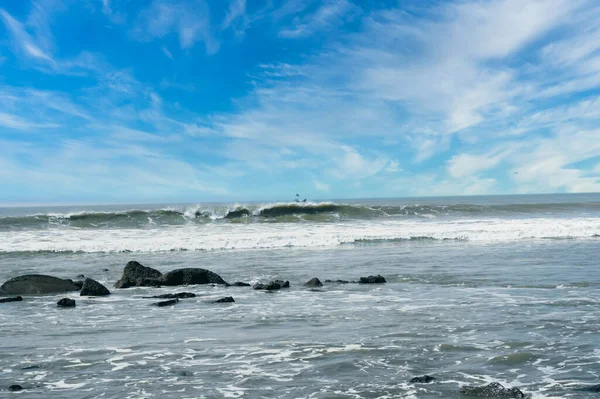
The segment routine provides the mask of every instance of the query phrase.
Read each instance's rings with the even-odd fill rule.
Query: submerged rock
[[[593,392],[600,393],[600,384],[596,385],[595,385],[583,387],[577,390],[588,392]]]
[[[325,279],[325,283],[333,283],[346,284],[350,283],[349,281],[345,280],[328,280],[330,279],[326,280]]]
[[[315,277],[306,282],[304,285],[308,287],[322,287],[323,285],[321,281],[317,278]]]
[[[173,300],[169,300],[155,303],[151,304],[154,306],[161,307],[170,306],[174,305],[179,302],[179,299],[171,299]]]
[[[127,288],[135,286],[159,286],[161,282],[157,280],[163,275],[160,271],[143,265],[136,261],[129,261],[124,269],[122,277],[115,283],[115,288]]]
[[[232,284],[229,285],[231,286],[242,287],[251,286],[251,284],[243,282],[236,282]]]
[[[14,392],[23,390],[23,387],[19,385],[15,384],[8,387],[8,391],[10,391]]]
[[[84,279],[85,277],[85,275],[81,274],[80,274],[76,277],[79,279]]]
[[[371,275],[367,277],[360,277],[359,281],[357,282],[360,284],[373,284],[386,283],[386,282],[385,278],[380,275],[375,276]]]
[[[265,284],[259,283],[256,284],[252,287],[256,290],[265,290],[269,291],[278,290],[282,288],[289,288],[290,286],[289,281],[275,280]]]
[[[90,278],[86,278],[81,289],[80,296],[106,296],[111,294],[109,290],[104,286],[100,283]]]
[[[24,299],[20,296],[15,296],[17,297],[4,298],[0,298],[0,303],[15,302],[21,301]]]
[[[74,281],[71,283],[79,289],[77,290],[81,290],[83,286],[84,281]]]
[[[235,302],[234,298],[232,297],[226,297],[222,298],[213,302],[214,303],[231,303]]]
[[[72,299],[68,298],[63,298],[57,302],[57,306],[60,307],[75,307],[76,305],[76,301]]]
[[[182,292],[180,293],[169,294],[155,295],[157,296],[143,297],[144,298],[150,298],[167,299],[171,299],[178,298],[176,299],[191,298],[196,297],[196,294],[189,292]]]
[[[409,382],[412,383],[430,383],[436,380],[437,379],[433,377],[428,375],[425,375],[421,376],[412,378]]]
[[[220,284],[227,285],[227,283],[217,274],[209,270],[198,268],[184,268],[180,269],[174,270],[163,275],[160,279],[165,286],[193,285],[198,284]]]
[[[39,369],[43,368],[39,365],[31,365],[27,366],[21,367],[21,370],[28,370]]]
[[[526,397],[524,393],[517,388],[504,388],[500,383],[494,382],[484,386],[475,387],[473,386],[465,386],[460,389],[460,393],[464,395],[479,397],[487,397],[507,399],[514,398],[518,399]]]
[[[13,278],[5,282],[0,288],[0,294],[5,295],[35,295],[59,293],[74,291],[79,290],[71,281],[58,278],[53,276],[32,274],[34,275],[24,275]]]

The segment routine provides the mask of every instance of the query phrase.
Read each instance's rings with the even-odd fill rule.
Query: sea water
[[[600,383],[600,194],[489,197],[475,197],[224,204],[177,204],[0,209],[0,283],[21,274],[41,273],[75,280],[80,273],[104,283],[113,295],[100,298],[78,297],[78,293],[25,297],[23,302],[0,304],[0,390],[17,383],[26,388],[18,397],[105,398],[420,398],[459,397],[460,386],[499,382],[506,387],[517,387],[534,398],[591,398],[599,395],[579,389]],[[289,280],[292,287],[276,292],[255,291],[250,287],[201,286],[115,289],[113,285],[130,259],[164,272],[183,267],[200,267],[214,271],[228,281],[265,282],[275,279]],[[317,291],[302,286],[309,278],[354,280],[372,274],[382,274],[388,283],[377,285],[327,283]],[[184,291],[195,292],[198,297],[182,300],[174,307],[155,308],[145,296]],[[64,296],[77,300],[77,308],[59,309],[55,303]],[[410,378],[426,374],[438,378],[432,384],[410,384]],[[234,296],[234,304],[210,303],[224,296]]]

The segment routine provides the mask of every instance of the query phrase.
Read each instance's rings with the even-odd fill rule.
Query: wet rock
[[[425,375],[421,376],[412,378],[409,382],[412,383],[430,383],[436,380],[437,379],[433,377],[428,375]]]
[[[596,385],[594,385],[580,388],[579,391],[592,392],[600,393],[600,384]]]
[[[83,279],[86,277],[82,274],[80,274],[76,277],[79,279]]]
[[[76,305],[76,301],[72,299],[68,298],[63,298],[57,302],[57,306],[60,307],[75,307]]]
[[[24,275],[13,278],[5,282],[0,288],[0,295],[35,295],[59,293],[74,291],[79,289],[70,281],[51,276],[34,274],[32,275]]]
[[[158,279],[163,275],[160,271],[143,265],[136,261],[130,261],[124,268],[122,277],[115,283],[115,288],[127,288],[135,286],[160,286],[160,282]]]
[[[106,268],[105,268],[101,270],[104,272],[108,272],[110,270]]]
[[[162,283],[166,286],[193,285],[198,284],[219,284],[228,285],[218,274],[208,270],[199,268],[184,268],[180,269],[174,270],[163,275],[160,279]]]
[[[222,298],[213,302],[214,303],[231,303],[235,302],[234,298],[232,297],[226,297]]]
[[[15,384],[8,387],[8,391],[10,391],[14,392],[23,390],[23,387]]]
[[[290,286],[289,281],[275,280],[265,284],[259,283],[256,284],[252,287],[256,290],[265,290],[269,291],[278,290],[282,288],[289,288]]]
[[[1,298],[0,299],[0,303],[15,302],[21,301],[24,299],[20,296],[15,296],[17,297]]]
[[[178,298],[176,299],[191,298],[196,297],[196,294],[189,292],[182,292],[180,293],[169,294],[155,295],[157,296],[143,297],[144,298],[149,298],[168,299],[173,299]]]
[[[229,285],[231,286],[242,287],[251,286],[251,284],[243,282],[236,282],[232,284]]]
[[[306,282],[304,285],[308,287],[322,287],[323,285],[321,281],[317,278],[315,277]]]
[[[30,370],[39,369],[43,368],[39,365],[29,365],[31,366],[27,366],[21,367],[21,370]]]
[[[325,279],[325,283],[331,283],[348,284],[349,282],[350,281],[342,280],[328,280],[330,279],[326,280]]]
[[[109,290],[104,286],[100,283],[90,278],[86,278],[81,289],[80,296],[106,296],[111,294]]]
[[[373,284],[386,283],[386,282],[385,278],[380,275],[375,276],[371,275],[367,277],[360,277],[359,281],[357,282],[360,284]]]
[[[79,289],[77,290],[81,290],[83,286],[84,281],[74,281],[71,283]]]
[[[465,386],[460,389],[460,393],[464,395],[470,396],[481,397],[488,397],[505,399],[516,398],[526,398],[525,394],[517,388],[504,388],[500,383],[494,382],[484,386],[475,387],[473,386]]]
[[[163,301],[151,304],[154,306],[160,307],[171,306],[177,304],[179,301],[179,299],[173,299],[171,300]]]

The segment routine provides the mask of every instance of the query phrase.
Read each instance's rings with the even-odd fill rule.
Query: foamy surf
[[[289,247],[331,247],[345,244],[394,241],[424,240],[486,242],[545,239],[596,239],[600,237],[600,218],[574,218],[570,219],[552,218],[496,219],[418,220],[376,220],[339,223],[286,223],[185,225],[143,229],[81,229],[63,228],[32,230],[0,231],[0,252],[144,252],[235,250],[280,248]]]

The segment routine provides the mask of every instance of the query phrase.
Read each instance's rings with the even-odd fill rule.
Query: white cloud
[[[316,180],[312,183],[314,183],[314,188],[319,191],[328,192],[330,189],[330,185]]]
[[[52,128],[56,128],[60,126],[60,125],[52,123],[37,123],[16,115],[0,112],[0,126],[13,129],[22,130],[30,130],[42,128],[43,129]]]
[[[26,56],[52,63],[53,61],[52,57],[40,48],[33,38],[27,32],[24,26],[7,12],[0,7],[0,14],[5,25],[10,32],[14,40],[16,49],[21,52]]]
[[[461,154],[455,155],[448,161],[448,171],[452,177],[457,178],[479,174],[479,173],[493,168],[498,165],[498,163],[502,161],[505,156],[506,155],[502,153],[497,155],[492,155],[488,154],[479,156],[467,154]]]
[[[227,13],[221,25],[221,30],[225,30],[229,28],[237,19],[244,16],[246,11],[246,0],[231,0],[229,6]]]
[[[172,54],[166,46],[162,46],[161,49],[161,50],[168,58],[172,60],[174,59]]]
[[[301,18],[296,18],[290,26],[279,31],[279,36],[287,38],[297,38],[310,36],[319,31],[333,29],[343,22],[345,18],[350,18],[358,12],[358,8],[347,0],[333,0],[335,1],[324,2],[314,13],[305,15]],[[305,4],[301,3],[298,8],[301,10],[305,8]]]

